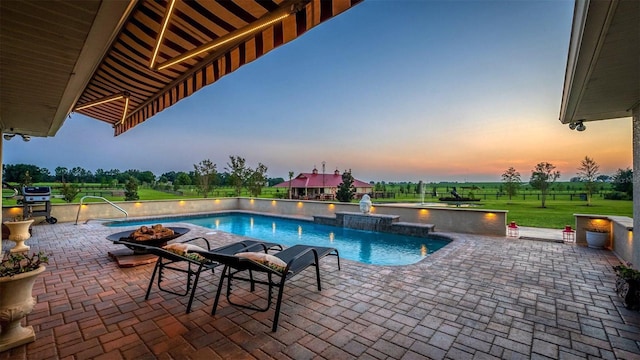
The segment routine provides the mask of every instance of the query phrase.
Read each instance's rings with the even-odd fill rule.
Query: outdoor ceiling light
[[[28,135],[21,134],[17,133],[12,133],[14,134],[4,134],[3,137],[6,141],[10,140],[17,135],[19,135],[22,137],[23,141],[27,142],[31,140],[31,137]]]
[[[577,120],[577,121],[569,123],[569,128],[572,130],[582,131],[586,130],[586,127],[583,122],[585,120]]]

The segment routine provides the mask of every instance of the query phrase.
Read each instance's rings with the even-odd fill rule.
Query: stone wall
[[[590,214],[574,214],[576,221],[576,244],[586,246],[586,229],[593,228],[605,229],[609,231],[609,240],[606,247],[612,251],[620,258],[626,262],[634,262],[633,219],[628,217],[620,216],[613,216]]]
[[[160,200],[133,202],[114,202],[114,204],[126,211],[129,217],[156,217],[187,214],[237,210],[288,216],[311,218],[315,215],[334,216],[336,212],[359,212],[359,205],[355,203],[269,199],[233,198],[213,199]],[[506,217],[507,211],[471,209],[409,206],[405,207],[385,205],[374,205],[371,214],[398,215],[401,222],[434,224],[438,231],[501,236],[506,235]],[[79,214],[78,223],[93,219],[124,219],[125,215],[107,202],[84,204]],[[61,222],[75,222],[78,213],[79,204],[52,204],[51,215]],[[22,214],[22,207],[3,207],[3,220]]]

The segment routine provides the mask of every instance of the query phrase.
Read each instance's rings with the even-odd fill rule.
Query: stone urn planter
[[[609,238],[609,232],[606,232],[594,230],[586,230],[586,240],[589,248],[599,249],[603,249],[607,245]]]
[[[0,352],[34,341],[35,341],[35,333],[32,326],[22,327],[21,320],[32,311],[36,303],[35,299],[32,295],[33,286],[37,276],[45,270],[45,265],[39,265],[37,269],[30,271],[10,276],[0,277]]]
[[[7,221],[3,223],[9,228],[10,232],[8,239],[13,241],[17,244],[9,251],[12,253],[29,251],[31,248],[23,243],[32,236],[29,231],[30,226],[34,221],[32,218],[27,220],[17,221]]]
[[[371,210],[372,206],[372,203],[369,195],[365,194],[362,198],[359,204],[360,211],[364,214],[369,214]]]

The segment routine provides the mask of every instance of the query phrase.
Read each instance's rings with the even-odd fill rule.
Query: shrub
[[[611,200],[632,200],[632,199],[627,193],[618,191],[611,191],[613,192],[605,193],[604,195],[604,199]]]

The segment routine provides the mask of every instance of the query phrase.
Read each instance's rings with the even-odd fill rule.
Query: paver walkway
[[[338,272],[334,257],[324,259],[322,266],[323,291],[316,291],[313,269],[294,279],[285,291],[279,330],[271,333],[273,310],[263,313],[231,307],[223,297],[216,316],[209,315],[219,272],[203,274],[191,313],[185,314],[186,299],[154,290],[147,302],[143,299],[153,265],[119,269],[106,252],[120,248],[104,239],[113,230],[98,224],[80,225],[64,224],[34,226],[33,239],[27,241],[34,251],[43,250],[52,253],[52,262],[33,288],[38,303],[25,322],[36,329],[37,341],[0,354],[0,359],[269,359],[529,359],[640,358],[640,313],[626,311],[613,290],[615,278],[612,267],[619,262],[612,252],[559,243],[448,233],[455,241],[415,265],[396,267],[373,266],[344,260],[342,270]],[[193,229],[187,236],[205,235],[216,245],[238,240],[237,236],[221,233],[207,235],[208,229],[185,225]],[[3,244],[5,250],[13,244],[5,240]]]

